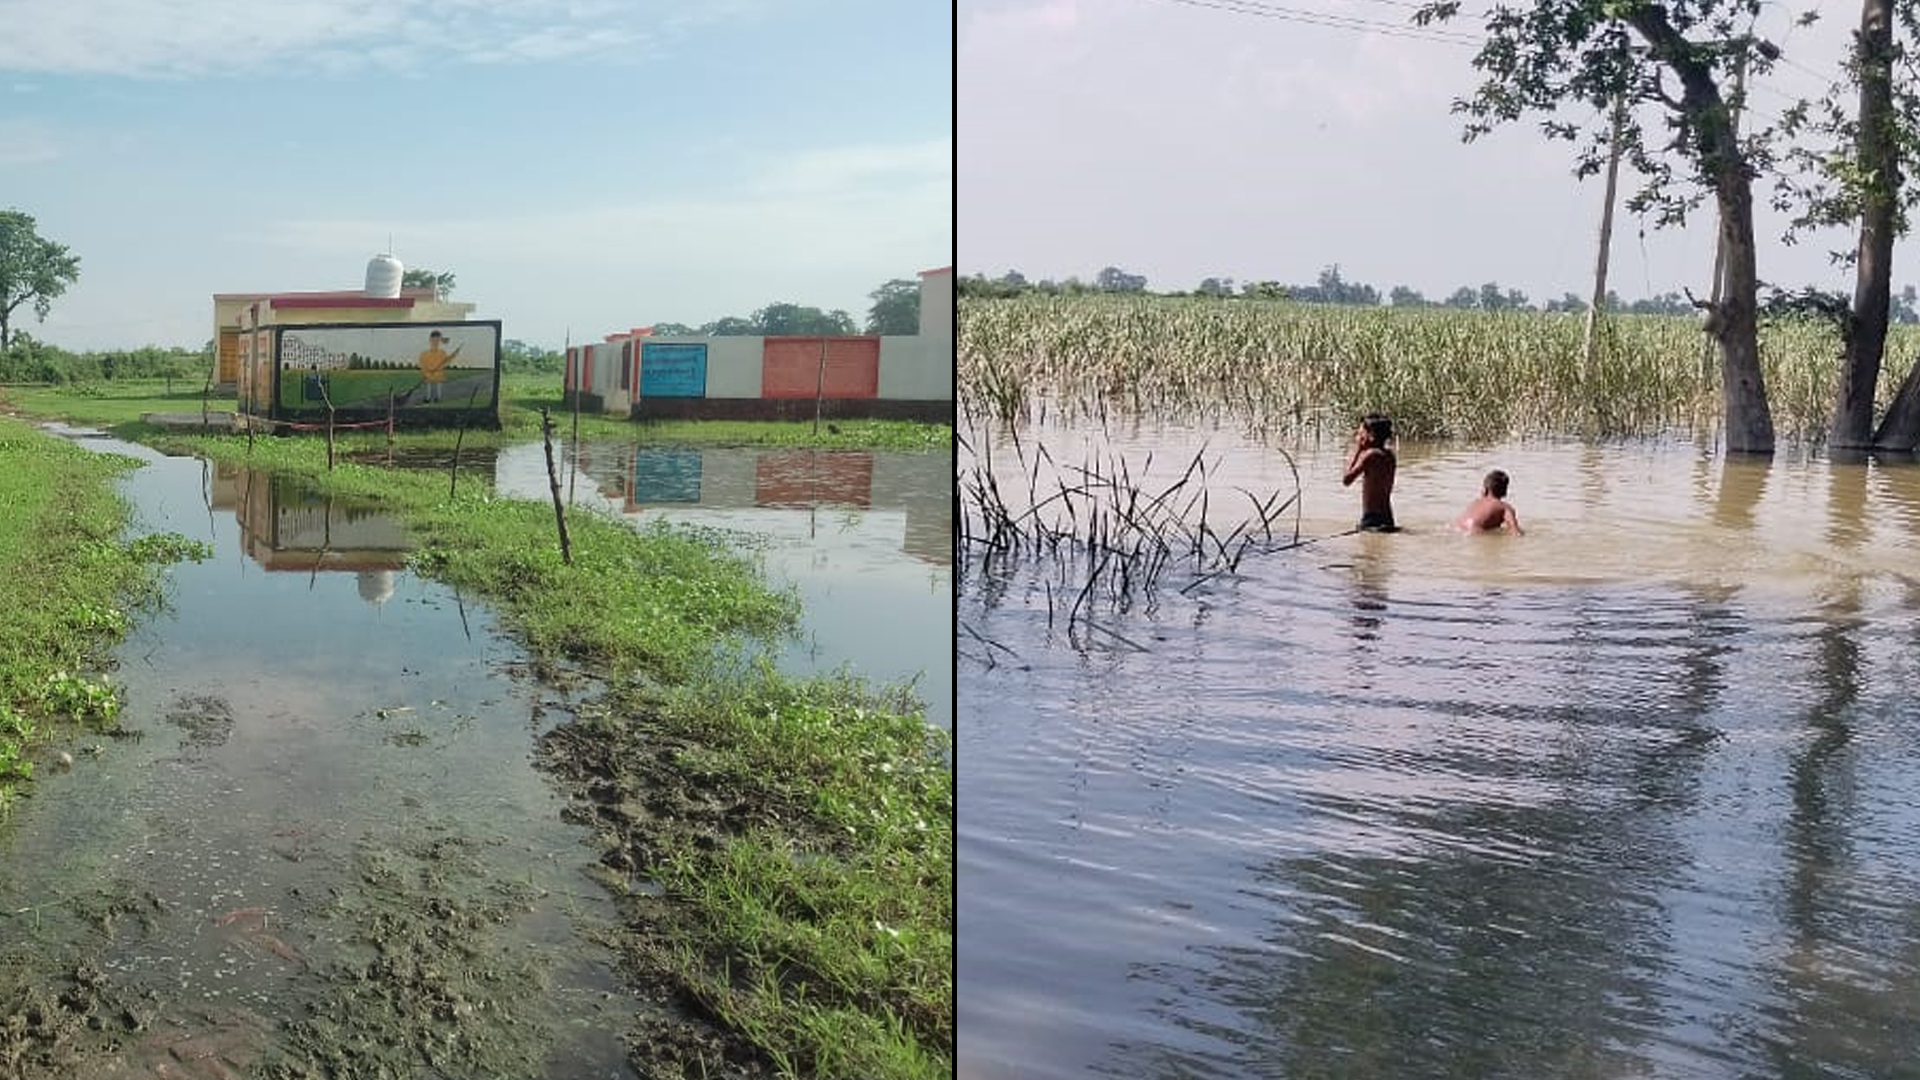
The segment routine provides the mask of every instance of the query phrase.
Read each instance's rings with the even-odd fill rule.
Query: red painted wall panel
[[[765,337],[763,351],[762,398],[813,398],[817,392],[829,399],[871,399],[877,397],[880,342],[879,337]],[[821,372],[821,348],[824,339],[826,350],[824,377]]]

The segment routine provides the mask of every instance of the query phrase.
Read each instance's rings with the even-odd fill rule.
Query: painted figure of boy
[[[418,362],[426,388],[425,401],[436,402],[441,400],[442,386],[446,378],[446,370],[462,348],[457,346],[451,353],[444,351],[445,336],[437,329],[429,334],[429,349],[418,354]]]
[[[1378,414],[1367,414],[1356,433],[1354,447],[1343,475],[1342,486],[1350,486],[1358,479],[1362,485],[1360,530],[1391,532],[1397,531],[1391,505],[1391,496],[1397,464],[1395,454],[1388,444],[1393,438],[1391,419]]]
[[[1503,470],[1495,469],[1486,474],[1481,495],[1467,506],[1455,527],[1464,532],[1482,532],[1505,531],[1518,535],[1524,535],[1517,514],[1505,497],[1509,487],[1509,477]]]

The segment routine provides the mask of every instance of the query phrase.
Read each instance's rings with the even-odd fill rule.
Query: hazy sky
[[[211,334],[211,293],[360,288],[368,259],[389,245],[406,266],[454,271],[457,299],[478,303],[474,317],[502,319],[506,336],[550,346],[662,320],[697,324],[780,301],[847,310],[863,324],[874,287],[953,261],[953,21],[946,5],[892,0],[0,0],[0,206],[33,214],[42,234],[81,255],[81,278],[40,325],[23,306],[14,325],[67,348],[202,344]]]
[[[1190,289],[1206,276],[1310,283],[1326,264],[1383,290],[1405,283],[1438,300],[1462,285],[1496,281],[1540,299],[1590,292],[1603,184],[1572,178],[1572,147],[1543,139],[1529,122],[1467,145],[1449,104],[1477,86],[1470,45],[1406,36],[1414,4],[1399,0],[959,0],[957,41],[958,271],[1089,279],[1107,264],[1146,275],[1155,289]],[[1610,285],[1625,298],[1707,288],[1715,250],[1709,211],[1683,232],[1661,233],[1623,213],[1616,216]],[[1751,108],[1774,117],[1799,96],[1824,94],[1829,70],[1859,18],[1857,6],[1830,5],[1812,27],[1791,28],[1792,16],[1821,0],[1768,7],[1755,32],[1783,46],[1787,61],[1752,86]],[[1760,276],[1783,285],[1851,289],[1851,272],[1831,266],[1827,251],[1854,245],[1850,235],[1828,234],[1783,247],[1778,217],[1760,219]],[[1920,282],[1919,245],[1896,251],[1895,282]],[[1447,36],[1472,35],[1480,24],[1464,17],[1446,26]]]

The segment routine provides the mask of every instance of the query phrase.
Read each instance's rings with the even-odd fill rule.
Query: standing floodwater
[[[118,653],[128,736],[79,735],[70,772],[44,771],[0,838],[0,1001],[27,1025],[0,1029],[0,1062],[27,1061],[29,1074],[97,1077],[311,1075],[630,1077],[619,1039],[635,1009],[595,936],[614,919],[578,828],[562,821],[563,799],[530,761],[536,737],[570,715],[562,694],[512,674],[522,655],[477,607],[405,571],[404,533],[386,516],[319,497],[297,482],[114,446],[150,462],[125,482],[142,530],[176,532],[212,544],[214,558],[169,569],[166,609],[147,619]]]
[[[563,496],[579,506],[618,512],[638,524],[660,520],[726,530],[759,553],[772,584],[797,588],[802,604],[800,635],[779,658],[783,668],[800,675],[847,669],[877,684],[911,684],[931,723],[950,728],[952,692],[953,459],[951,453],[791,448],[699,448],[588,441],[566,455]],[[502,492],[543,500],[549,494],[543,451],[537,443],[502,450],[496,466],[496,482]]]
[[[1303,480],[1301,536],[1333,538],[1260,557],[1183,595],[1177,577],[1148,603],[1093,608],[1094,631],[1049,608],[1061,585],[1029,562],[982,566],[963,551],[958,598],[959,1070],[971,1080],[1105,1076],[1348,1078],[1903,1076],[1920,1062],[1920,575],[1920,471],[1913,463],[1731,462],[1688,443],[1402,446],[1394,502],[1401,535],[1351,535],[1358,496],[1338,483],[1345,445],[1293,449]],[[1090,431],[1035,428],[1022,434],[1071,464],[1092,444],[1155,466],[1143,489],[1169,484],[1206,443],[1220,529],[1252,492],[1293,485],[1283,456],[1232,431],[1142,430],[1115,444]],[[1459,536],[1446,528],[1495,466],[1508,471],[1527,537]]]

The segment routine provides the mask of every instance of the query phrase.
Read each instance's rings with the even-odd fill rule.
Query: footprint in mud
[[[107,1067],[100,1080],[148,1080],[152,1078],[179,1078],[183,1080],[237,1080],[250,1074],[267,1048],[273,1029],[266,1020],[242,1008],[163,1018],[130,1051]]]
[[[182,747],[204,749],[224,745],[230,737],[234,723],[232,707],[221,698],[210,696],[182,695],[165,716],[167,722],[182,729],[186,736]]]
[[[304,957],[278,935],[269,931],[269,911],[263,907],[244,907],[227,912],[214,918],[214,926],[255,956],[274,958],[301,967],[307,966]]]

